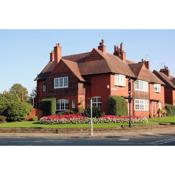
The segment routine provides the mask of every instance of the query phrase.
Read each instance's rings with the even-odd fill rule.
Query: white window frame
[[[114,82],[116,83],[113,83],[117,86],[120,86],[125,87],[126,85],[126,76],[121,74],[115,74],[114,80],[115,78]]]
[[[57,106],[56,104],[57,109],[55,110],[60,111],[64,111],[68,109],[69,109],[69,100],[67,99],[61,99],[57,100]]]
[[[65,77],[60,77],[54,78],[54,89],[68,88],[68,76],[63,76]]]
[[[149,83],[146,81],[140,80],[136,80],[134,83],[134,88],[137,92],[138,91],[148,92],[149,88]]]
[[[93,97],[92,98],[92,105],[98,108],[101,108],[102,100],[101,96],[95,96]],[[100,99],[100,100],[99,101],[99,99]]]
[[[44,92],[45,94],[46,90],[46,84],[43,84],[42,87],[42,92]]]
[[[72,103],[72,109],[75,109],[76,107],[75,100],[73,98]]]
[[[159,84],[155,84],[153,85],[154,87],[154,92],[159,93],[161,92],[161,85]]]
[[[135,111],[143,111],[148,112],[149,110],[149,100],[139,99],[135,99],[134,102],[134,107]]]

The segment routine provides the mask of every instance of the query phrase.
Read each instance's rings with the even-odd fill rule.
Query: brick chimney
[[[50,62],[53,62],[54,60],[54,52],[53,50],[50,54]]]
[[[121,43],[119,47],[115,45],[114,48],[114,53],[113,54],[117,56],[124,62],[126,61],[126,53],[123,48],[123,43]]]
[[[54,61],[57,63],[59,63],[62,57],[62,49],[59,43],[58,42],[54,48]]]
[[[104,45],[104,41],[103,38],[99,44],[98,49],[102,51],[102,52],[106,52],[106,46]]]
[[[164,73],[166,75],[169,77],[170,77],[170,72],[167,66],[164,66],[164,68],[160,69],[160,72]]]
[[[113,54],[119,57],[120,57],[120,50],[118,46],[114,45],[114,53]]]
[[[150,68],[150,64],[148,60],[141,59],[143,60],[140,62],[144,63],[145,66],[148,70]]]

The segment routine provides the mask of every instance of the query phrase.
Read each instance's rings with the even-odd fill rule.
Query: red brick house
[[[50,54],[50,61],[36,78],[37,82],[37,100],[38,104],[42,99],[53,97],[57,99],[57,110],[60,111],[70,109],[86,108],[90,102],[91,97],[95,106],[100,107],[102,111],[108,113],[108,100],[109,96],[114,95],[121,96],[125,98],[128,103],[128,87],[131,86],[131,95],[130,114],[133,115],[153,116],[157,113],[158,109],[164,106],[164,83],[152,73],[149,67],[149,62],[143,60],[138,63],[131,62],[126,58],[126,54],[123,48],[122,42],[119,47],[115,45],[113,54],[107,52],[106,47],[102,39],[97,49],[93,47],[92,51],[74,55],[62,56],[61,47],[58,43]]]
[[[155,70],[153,71],[156,76],[164,82],[165,86],[164,94],[164,98],[165,104],[168,104],[175,105],[175,78],[170,75],[170,71],[169,71],[168,67],[165,66],[162,70],[161,68],[160,71],[155,71]]]

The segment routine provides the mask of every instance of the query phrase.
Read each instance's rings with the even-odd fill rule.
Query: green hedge
[[[109,114],[114,115],[120,116],[124,116],[128,115],[128,108],[126,100],[122,97],[118,96],[110,96],[109,99]]]
[[[166,104],[165,107],[167,114],[167,116],[174,116],[175,114],[175,106],[168,104]]]
[[[56,98],[49,98],[47,99],[43,99],[40,103],[40,108],[43,112],[43,114],[44,116],[56,114]]]
[[[105,115],[104,112],[101,111],[101,109],[94,106],[93,105],[92,111],[92,115],[93,117],[97,117],[97,118],[102,116]],[[84,116],[91,117],[91,110],[89,107],[85,109],[83,113]]]

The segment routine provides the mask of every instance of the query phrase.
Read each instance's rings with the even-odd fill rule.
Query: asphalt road
[[[163,134],[154,136],[147,135],[140,137],[122,137],[116,136],[96,137],[91,138],[89,137],[85,137],[81,138],[77,137],[66,138],[54,137],[32,137],[26,136],[28,137],[22,136],[15,136],[5,137],[0,136],[0,145],[3,146],[115,146],[119,145],[126,146],[155,146],[159,145],[163,146],[167,145],[168,146],[175,145],[175,135],[173,134]]]

